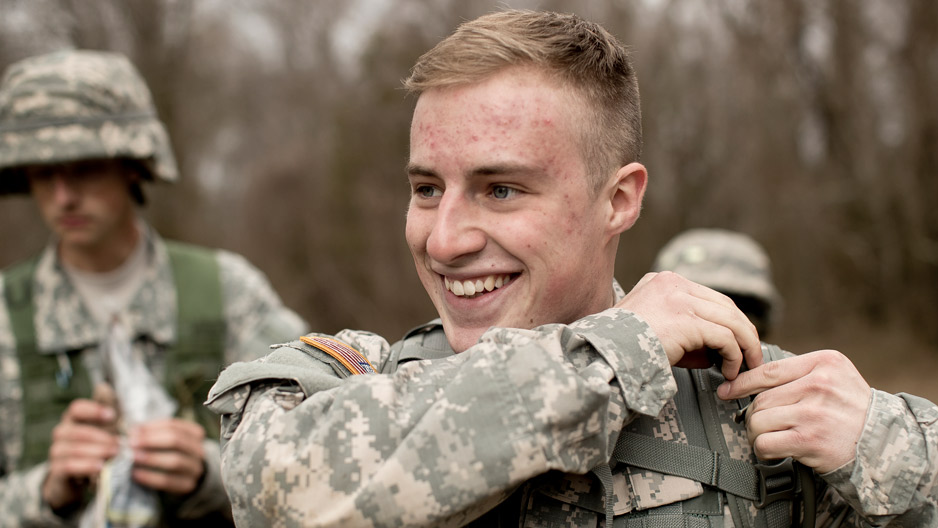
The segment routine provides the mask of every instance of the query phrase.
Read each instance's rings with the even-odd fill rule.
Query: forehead
[[[463,155],[482,154],[490,157],[527,155],[541,157],[549,153],[558,155],[575,154],[581,103],[559,84],[545,75],[531,68],[511,68],[476,83],[431,89],[421,94],[416,106],[411,127],[411,162],[417,157],[459,154]]]

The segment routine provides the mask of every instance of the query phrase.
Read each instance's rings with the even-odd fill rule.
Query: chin
[[[450,345],[456,353],[462,352],[474,345],[478,343],[485,330],[473,332],[472,330],[446,328],[449,326],[444,321],[444,330]]]

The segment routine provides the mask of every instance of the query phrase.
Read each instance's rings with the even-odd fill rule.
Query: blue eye
[[[492,187],[492,196],[497,199],[502,200],[506,199],[510,197],[518,191],[509,187],[500,185],[497,185]]]
[[[418,185],[414,190],[414,194],[420,197],[425,198],[431,198],[436,197],[441,195],[441,191],[435,187],[430,185]]]

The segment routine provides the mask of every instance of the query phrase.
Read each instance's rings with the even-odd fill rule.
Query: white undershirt
[[[118,268],[107,272],[88,272],[77,269],[62,261],[63,269],[92,315],[104,327],[128,307],[144,278],[146,267],[146,248],[145,237],[141,236],[132,253]]]

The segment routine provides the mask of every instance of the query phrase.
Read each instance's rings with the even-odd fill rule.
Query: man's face
[[[135,175],[117,160],[97,160],[71,163],[27,167],[26,174],[29,179],[32,195],[45,221],[65,249],[88,250],[99,249],[134,224],[135,214],[133,200],[129,192],[129,183]]]
[[[490,326],[529,328],[548,323],[566,323],[610,307],[613,300],[611,281],[617,239],[609,226],[610,206],[606,191],[591,197],[575,121],[582,112],[582,103],[535,70],[512,68],[477,84],[427,90],[419,98],[413,115],[408,173],[412,195],[407,217],[406,236],[420,278],[437,309],[451,344],[458,353],[473,345]]]

